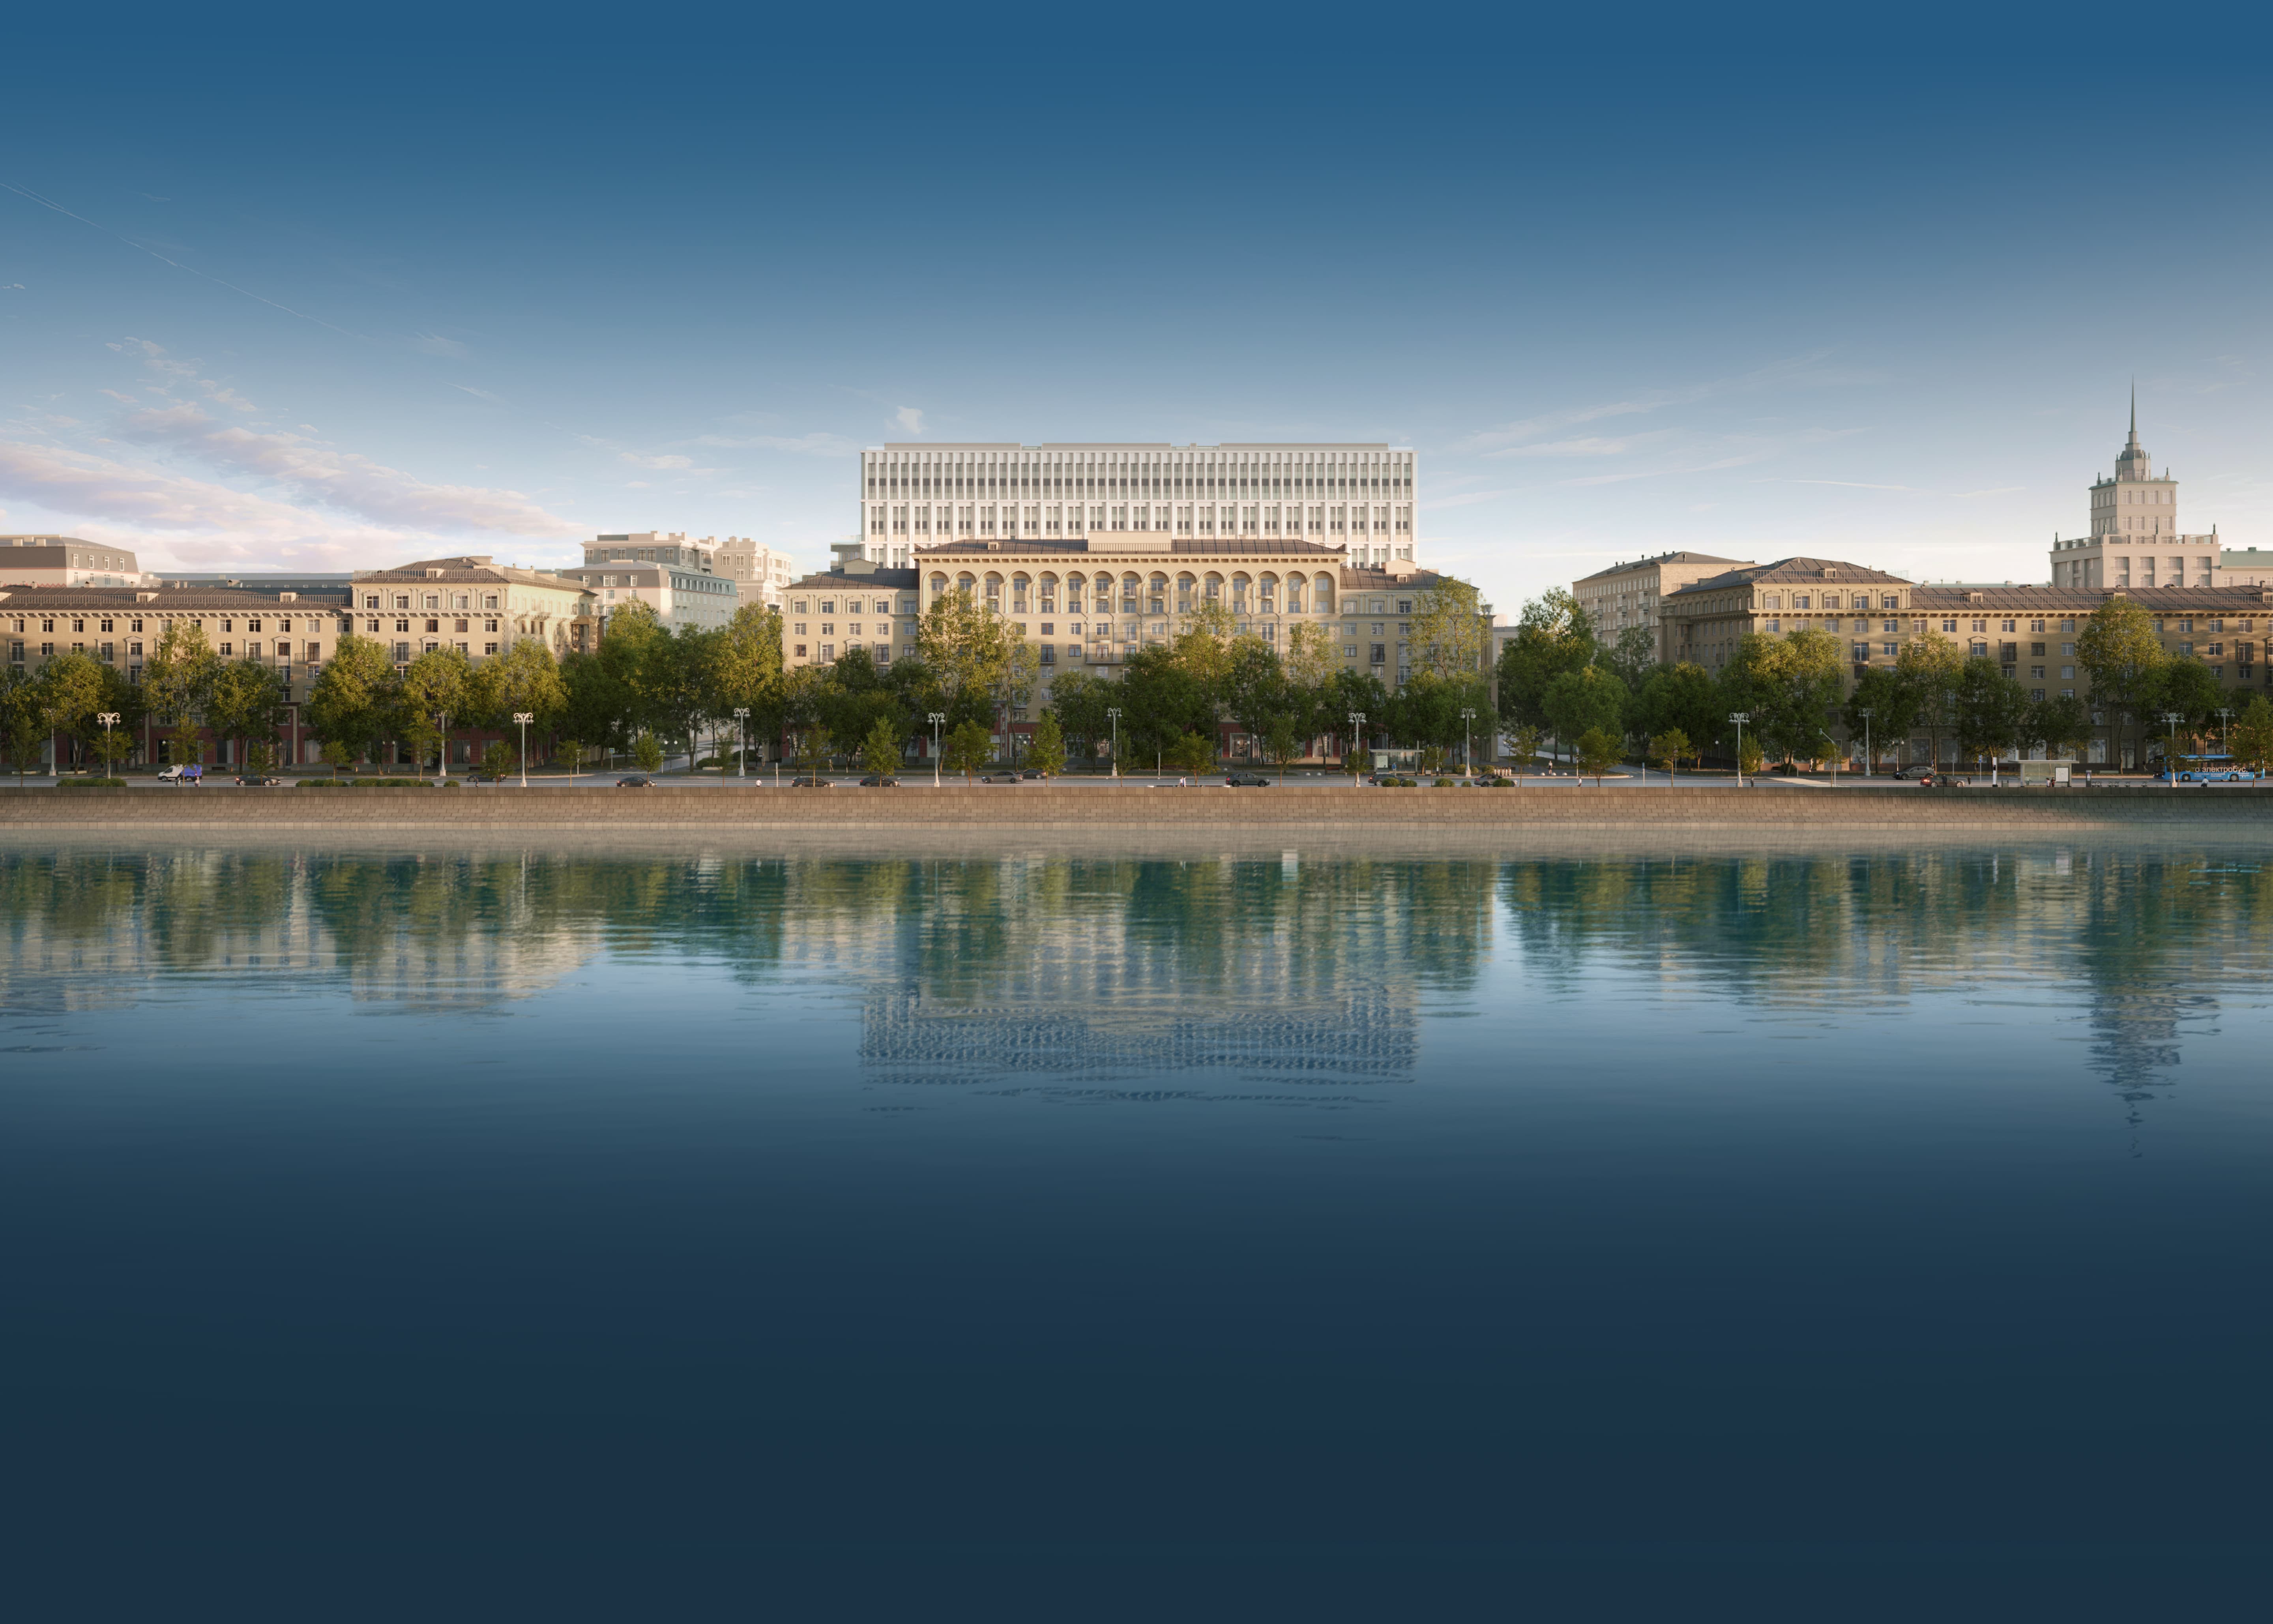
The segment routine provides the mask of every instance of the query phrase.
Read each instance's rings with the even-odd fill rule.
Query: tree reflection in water
[[[1846,855],[1805,852],[1685,857],[1153,859],[1046,855],[941,860],[508,853],[409,856],[191,850],[0,857],[0,999],[17,1013],[131,998],[163,979],[283,974],[341,986],[356,1001],[411,1009],[469,1007],[542,992],[596,956],[716,965],[754,991],[791,968],[822,972],[859,993],[864,1014],[859,1060],[872,1076],[914,1083],[1054,1077],[1094,1086],[1204,1068],[1294,1082],[1381,1082],[1413,1073],[1424,999],[1474,992],[1496,949],[1520,959],[1524,1020],[1553,1018],[1549,1005],[1594,972],[1612,969],[1706,1007],[1838,1019],[1861,1007],[1897,1007],[1926,992],[1986,995],[1999,985],[2065,993],[2089,1030],[2088,1065],[2134,1108],[2170,1084],[2189,1031],[2214,1022],[2231,988],[2262,989],[2273,883],[2253,859],[2172,849],[2097,851],[2048,847]],[[1918,1052],[1964,1063],[1957,1037],[1918,1032]]]

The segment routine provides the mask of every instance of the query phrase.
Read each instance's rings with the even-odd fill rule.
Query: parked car
[[[790,788],[828,789],[833,787],[833,781],[826,778],[815,776],[802,776],[792,779]]]
[[[159,782],[180,786],[184,784],[197,786],[201,784],[202,767],[195,764],[171,765],[161,769],[158,775]]]
[[[234,780],[237,785],[243,787],[281,787],[283,782],[281,778],[273,776],[253,776],[240,775]]]
[[[1001,769],[998,771],[981,775],[980,782],[1017,784],[1021,780],[1019,772],[1013,769]]]
[[[895,776],[871,775],[862,778],[859,782],[859,787],[898,787],[899,781]]]
[[[631,773],[619,778],[615,787],[644,789],[654,787],[655,781],[650,775],[641,773]]]
[[[1224,781],[1226,787],[1269,787],[1272,781],[1264,775],[1249,771],[1234,771],[1226,775]]]
[[[1024,779],[1038,781],[1045,779],[1047,775],[1039,769],[1024,769],[1021,775]]]
[[[1929,767],[1918,765],[1909,765],[1899,768],[1891,775],[1897,781],[1923,781],[1931,782],[1937,775],[1934,769]]]

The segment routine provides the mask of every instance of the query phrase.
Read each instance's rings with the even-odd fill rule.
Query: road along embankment
[[[2273,789],[1972,790],[1594,789],[1564,785],[1493,790],[1328,787],[1251,789],[1064,789],[1029,785],[809,790],[704,788],[289,790],[0,790],[0,840],[15,846],[41,832],[162,836],[325,832],[336,836],[481,830],[581,834],[685,830],[874,832],[940,828],[1020,836],[1045,830],[1315,828],[1354,836],[1369,828],[1507,834],[1531,828],[1566,835],[1596,830],[1781,831],[1820,830],[2202,830],[2226,836],[2273,829]]]

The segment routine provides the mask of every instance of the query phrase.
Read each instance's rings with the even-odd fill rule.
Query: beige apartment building
[[[1662,663],[1675,658],[1668,650],[1661,616],[1663,597],[1704,579],[1752,565],[1749,561],[1679,550],[1615,565],[1574,582],[1573,595],[1594,625],[1597,642],[1605,648],[1615,648],[1621,634],[1630,627],[1641,627],[1651,633],[1656,658]]]
[[[147,584],[133,552],[69,535],[0,535],[0,585],[131,587]]]
[[[1411,621],[1444,577],[1397,561],[1383,565],[1349,565],[1342,549],[1296,540],[1185,539],[1158,532],[1106,532],[1069,541],[952,543],[913,550],[905,567],[877,562],[857,543],[842,543],[836,568],[792,582],[785,594],[784,653],[788,666],[826,664],[863,647],[879,665],[916,655],[919,619],[931,602],[959,593],[1002,617],[1035,651],[1037,679],[1031,706],[1014,712],[1009,721],[1021,725],[1046,700],[1050,681],[1067,669],[1113,676],[1142,648],[1167,646],[1203,606],[1227,610],[1235,631],[1286,651],[1298,625],[1320,627],[1338,663],[1396,685],[1409,676]],[[1479,610],[1489,631],[1489,605]]]
[[[490,556],[470,555],[414,562],[396,568],[356,572],[350,583],[351,625],[359,634],[386,643],[397,667],[406,666],[422,654],[449,646],[475,662],[502,653],[517,641],[532,637],[546,643],[557,657],[593,646],[591,594],[583,584],[563,574],[496,565]]]
[[[185,621],[203,627],[208,646],[224,660],[254,660],[270,667],[284,683],[294,717],[279,736],[279,752],[290,763],[313,760],[318,743],[298,726],[297,710],[350,622],[335,595],[307,600],[290,591],[272,594],[199,587],[83,587],[0,586],[0,634],[10,670],[34,677],[49,660],[68,654],[84,654],[118,671],[131,685],[141,685],[145,662],[170,624]],[[143,729],[144,760],[156,760],[154,723]]]
[[[797,574],[790,554],[760,545],[753,538],[730,536],[713,553],[716,572],[735,581],[739,602],[755,602],[779,611],[782,605],[782,594]]]

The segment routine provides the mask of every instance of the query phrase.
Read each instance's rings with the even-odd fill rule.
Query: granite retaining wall
[[[35,831],[182,833],[317,830],[405,833],[439,828],[524,831],[998,829],[1011,836],[1041,829],[1315,827],[1351,834],[1369,827],[1510,834],[1524,829],[1883,829],[2199,827],[2228,835],[2273,827],[2273,790],[1906,790],[1526,788],[1495,790],[1386,790],[1342,787],[1155,790],[1024,786],[814,791],[741,788],[396,790],[0,790],[0,841]]]

